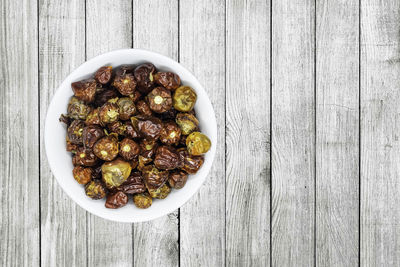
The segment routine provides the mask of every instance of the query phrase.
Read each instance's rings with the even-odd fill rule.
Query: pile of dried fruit
[[[60,120],[67,124],[66,150],[72,152],[73,176],[77,182],[85,186],[86,195],[93,199],[107,198],[105,205],[108,208],[120,208],[128,203],[129,195],[133,195],[133,203],[140,208],[147,208],[151,206],[153,198],[166,199],[172,188],[177,189],[184,187],[189,175],[196,173],[204,162],[203,154],[210,149],[211,143],[208,137],[199,131],[199,122],[196,117],[194,107],[197,97],[196,93],[191,87],[182,85],[178,75],[171,72],[158,72],[153,64],[147,63],[137,66],[121,66],[113,70],[111,66],[101,67],[92,78],[76,82],[71,84],[74,95],[69,102],[66,115],[61,115]]]

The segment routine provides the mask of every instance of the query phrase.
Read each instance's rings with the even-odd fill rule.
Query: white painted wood
[[[178,58],[178,0],[151,0],[147,1],[133,0],[133,44],[134,48],[141,48],[151,50],[165,55],[177,60]],[[134,224],[134,266],[179,266],[178,210],[166,216],[149,222]]]
[[[272,227],[272,266],[314,266],[314,224],[315,138],[314,67],[314,24],[315,12],[314,1],[283,0],[273,2],[272,17],[272,173],[272,208],[273,212]]]
[[[36,29],[37,13],[37,2],[23,1],[1,0],[0,5],[0,56],[1,60],[0,71],[0,123],[2,131],[0,138],[0,198],[1,202],[0,213],[0,266],[39,266],[40,256],[39,193],[39,168],[38,81],[38,65],[37,45],[38,37]]]
[[[204,87],[213,104],[219,126],[217,152],[212,169],[205,183],[194,197],[180,209],[180,260],[181,266],[225,266],[225,126],[225,4],[225,0],[217,1],[180,1],[180,52],[179,56],[180,62],[186,67],[197,77]]]
[[[115,1],[109,0],[105,1],[87,0],[86,5],[86,46],[87,60],[99,54],[122,48],[130,48],[132,44],[132,0],[126,0]],[[132,231],[132,224],[112,222],[90,214],[88,212],[88,266],[131,266],[133,262]],[[133,205],[131,198],[128,205]]]
[[[270,1],[249,1],[227,0],[226,5],[226,124],[226,266],[270,266],[270,101]]]
[[[359,10],[358,0],[351,1],[347,0],[333,1],[317,1],[316,12],[316,35],[317,39],[316,52],[316,164],[316,266],[358,266],[359,238],[359,119]]]
[[[86,262],[86,212],[78,206],[65,194],[52,175],[47,162],[44,144],[44,124],[47,108],[50,103],[53,94],[65,77],[85,60],[85,6],[83,0],[68,1],[56,0],[58,1],[39,0],[39,56],[40,78],[40,110],[41,150],[40,164],[41,183],[41,266],[78,266]]]
[[[400,193],[400,144],[399,140],[400,126],[400,107],[399,103],[400,95],[400,67],[399,63],[400,39],[400,2],[395,0],[387,1],[367,0],[361,2],[361,140],[361,216],[360,220],[361,226],[361,243],[360,260],[361,266],[400,266]]]

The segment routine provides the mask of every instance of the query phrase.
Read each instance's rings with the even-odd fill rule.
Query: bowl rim
[[[84,62],[69,73],[59,85],[53,94],[50,102],[47,108],[44,129],[44,143],[47,161],[51,171],[58,184],[67,195],[71,199],[83,209],[92,214],[107,220],[118,222],[127,223],[141,222],[154,220],[163,216],[167,215],[180,208],[197,193],[204,183],[212,167],[215,158],[218,138],[218,126],[216,122],[215,112],[210,99],[205,89],[195,76],[186,68],[178,62],[167,56],[149,50],[127,48],[129,49],[118,49],[100,54]],[[160,58],[168,62],[170,68],[174,70],[180,69],[180,71],[186,72],[186,74],[196,85],[196,91],[199,90],[203,91],[207,101],[210,103],[211,110],[208,111],[211,113],[210,123],[215,125],[215,139],[209,152],[207,151],[209,164],[202,176],[203,178],[201,182],[195,190],[190,194],[185,195],[176,201],[176,205],[166,208],[163,212],[155,214],[151,213],[145,216],[136,217],[132,219],[116,219],[105,215],[100,212],[97,212],[97,208],[89,206],[73,196],[72,190],[63,185],[60,179],[55,166],[55,161],[50,159],[49,144],[50,129],[51,121],[50,111],[55,104],[55,100],[59,94],[61,94],[61,88],[68,86],[68,82],[75,73],[79,73],[83,69],[92,64],[101,58],[107,56],[119,53],[140,53],[145,58],[151,56]],[[205,164],[201,167],[204,168]]]

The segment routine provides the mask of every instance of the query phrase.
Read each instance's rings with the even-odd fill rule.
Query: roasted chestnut
[[[87,196],[95,200],[101,199],[105,197],[107,192],[105,187],[104,186],[101,182],[97,180],[94,180],[85,185],[85,192]]]
[[[103,160],[107,161],[111,161],[117,157],[119,148],[118,142],[117,138],[113,135],[109,135],[102,138],[96,142],[93,148],[93,150],[96,156]]]
[[[105,162],[102,166],[102,178],[106,186],[111,189],[118,187],[125,182],[128,178],[130,174],[132,169],[130,163],[122,160],[120,159],[116,159],[116,160],[109,162]]]
[[[177,124],[180,128],[183,135],[189,135],[189,134],[197,129],[198,129],[199,122],[195,116],[189,113],[178,113],[176,118],[176,122]]]
[[[134,159],[139,155],[140,151],[140,146],[134,141],[128,138],[124,138],[120,143],[119,153],[121,157],[122,157],[126,160],[130,161]]]
[[[160,134],[160,138],[159,138],[161,142],[167,145],[176,145],[178,144],[181,137],[181,130],[175,122],[170,121],[163,124],[163,128],[161,130]]]
[[[149,104],[150,109],[155,112],[158,113],[162,113],[167,111],[171,109],[172,105],[172,100],[170,91],[166,90],[165,88],[159,87],[155,87],[147,96],[147,100]]]
[[[159,72],[154,75],[154,81],[158,84],[169,90],[173,90],[177,89],[180,85],[181,81],[179,76],[177,74],[170,72]]]
[[[173,96],[173,105],[176,110],[183,112],[188,112],[192,110],[196,102],[197,98],[197,96],[195,92],[191,87],[187,86],[182,86],[178,88],[177,88]]]
[[[76,181],[80,184],[86,184],[91,181],[92,177],[92,168],[89,167],[87,168],[80,166],[75,166],[73,170],[73,176]]]

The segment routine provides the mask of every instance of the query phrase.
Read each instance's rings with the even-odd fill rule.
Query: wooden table
[[[400,0],[253,0],[168,0],[37,0],[0,0],[0,97],[1,101],[0,170],[0,266],[314,266],[400,266]],[[50,172],[45,153],[43,131],[47,107],[57,87],[68,74],[86,60],[107,51],[132,47],[153,50],[177,60],[194,73],[205,87],[213,103],[219,127],[218,151],[211,173],[199,192],[182,208],[160,219],[146,223],[124,224],[107,221],[87,213],[65,195]]]

